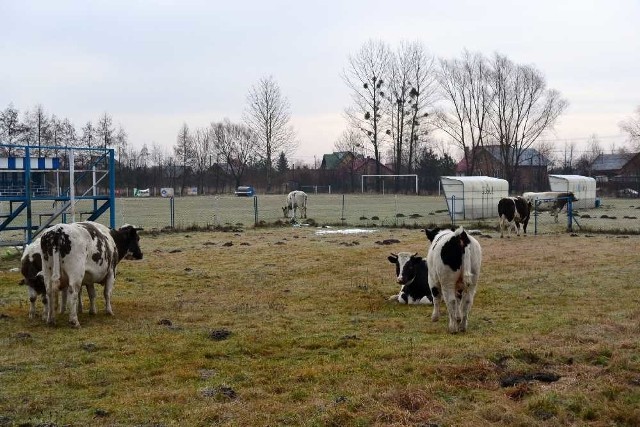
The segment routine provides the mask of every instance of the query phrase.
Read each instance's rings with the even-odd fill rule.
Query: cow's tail
[[[455,232],[455,234],[458,238],[459,243],[463,251],[461,270],[462,279],[466,287],[470,286],[473,282],[473,275],[471,259],[472,255],[472,248],[470,247],[471,241],[467,233],[463,227],[459,227]]]
[[[51,286],[54,291],[59,290],[61,285],[61,272],[60,253],[58,249],[59,247],[58,242],[55,243],[51,258],[52,259],[51,282]]]

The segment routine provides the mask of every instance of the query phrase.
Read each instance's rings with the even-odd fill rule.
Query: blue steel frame
[[[71,199],[69,188],[62,195],[52,196],[36,196],[32,195],[31,172],[30,151],[36,147],[0,144],[0,147],[18,150],[24,150],[24,158],[23,162],[24,172],[25,191],[23,195],[0,196],[0,201],[7,201],[10,205],[9,213],[0,224],[0,232],[14,230],[25,230],[25,244],[30,243],[40,232],[56,219],[53,215],[48,223],[40,226],[33,225],[32,212],[32,202],[36,200],[46,200],[66,203],[70,204]],[[107,159],[107,172],[109,176],[109,190],[107,195],[85,195],[75,196],[74,200],[93,200],[93,211],[87,219],[93,221],[98,218],[109,208],[110,214],[109,222],[111,228],[115,228],[115,149],[80,147],[47,147],[43,146],[38,149],[61,151],[85,151],[99,154],[99,160]],[[11,226],[11,224],[26,208],[26,225],[19,225]],[[90,171],[79,171],[79,178],[74,177],[74,185]],[[67,213],[61,210],[56,216],[62,216],[62,222],[66,222]],[[14,208],[14,203],[18,203],[18,207]],[[99,205],[100,200],[104,203]],[[0,242],[1,247],[4,242]],[[13,244],[18,242],[9,242]]]

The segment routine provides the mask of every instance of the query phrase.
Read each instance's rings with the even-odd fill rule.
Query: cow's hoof
[[[69,321],[69,325],[73,328],[75,329],[79,329],[80,328],[80,324],[79,322],[75,322]]]

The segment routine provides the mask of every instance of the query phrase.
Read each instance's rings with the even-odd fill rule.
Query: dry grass
[[[0,280],[0,425],[243,425],[394,425],[541,425],[640,425],[640,294],[636,288],[640,270],[640,238],[569,236],[565,234],[520,238],[480,238],[485,257],[479,289],[466,334],[448,335],[444,319],[430,323],[430,307],[403,306],[385,301],[395,290],[392,266],[386,260],[387,253],[408,250],[426,254],[426,239],[419,230],[380,229],[371,234],[318,236],[312,228],[252,229],[237,233],[210,232],[145,235],[141,241],[146,258],[139,262],[122,261],[113,300],[115,317],[80,315],[81,329],[72,330],[61,316],[55,328],[27,317],[26,289],[17,285],[19,273],[6,271],[18,264],[17,259],[4,255]],[[501,379],[538,373],[559,374],[560,380],[548,383],[533,379],[502,388]],[[377,244],[387,238],[401,241],[392,245]]]

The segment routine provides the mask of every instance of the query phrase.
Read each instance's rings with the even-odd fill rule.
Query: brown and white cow
[[[479,277],[482,260],[482,251],[479,242],[461,227],[456,230],[425,230],[426,234],[431,243],[427,257],[428,279],[433,297],[433,306],[432,321],[438,321],[440,314],[440,301],[445,301],[449,318],[448,328],[450,333],[464,332],[467,328],[469,313],[472,307]]]
[[[395,264],[396,276],[396,281],[401,287],[400,292],[389,297],[389,301],[397,301],[404,304],[432,304],[432,297],[428,282],[428,271],[426,261],[416,253],[404,252],[400,252],[397,254],[392,253],[388,258],[389,262]]]
[[[77,304],[82,284],[91,285],[98,283],[104,285],[105,311],[112,316],[111,295],[115,281],[117,264],[124,258],[142,259],[143,255],[139,246],[138,228],[128,225],[115,230],[95,222],[88,221],[69,224],[58,224],[45,231],[41,238],[42,268],[48,303],[47,323],[51,324],[55,322],[54,298],[57,291],[66,289],[69,300],[69,323],[76,328],[80,326],[77,315]],[[95,313],[95,305],[90,309]]]
[[[296,190],[291,192],[287,195],[286,202],[286,206],[282,207],[284,217],[287,218],[295,219],[297,210],[300,209],[300,218],[307,218],[307,195],[304,191]]]
[[[579,201],[572,192],[552,192],[526,192],[521,196],[530,203],[531,201],[534,211],[540,211],[538,212],[549,211],[554,218],[556,223],[558,222],[558,215],[568,202],[569,198],[573,202]]]
[[[500,199],[498,206],[499,223],[501,234],[501,238],[503,237],[505,228],[508,227],[509,233],[510,236],[512,226],[516,228],[518,237],[520,234],[520,223],[522,223],[524,235],[526,232],[527,226],[530,216],[532,204],[520,196],[516,197],[509,197]]]

